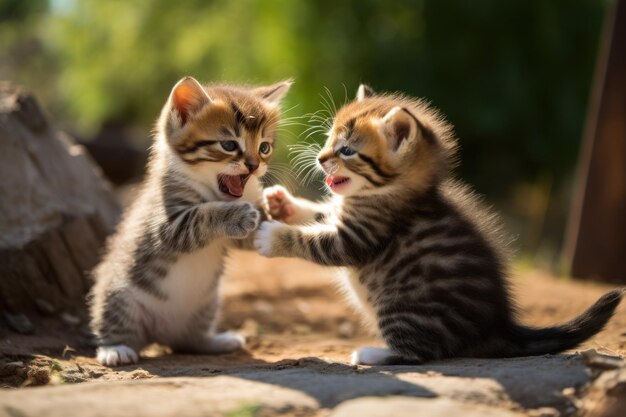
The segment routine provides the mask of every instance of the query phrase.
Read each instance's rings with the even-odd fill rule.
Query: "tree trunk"
[[[118,204],[97,168],[81,146],[75,144],[72,139],[49,124],[33,96],[7,84],[0,84],[0,308],[4,325],[17,332],[28,333],[34,330],[33,322],[42,314],[56,316],[75,324],[86,319],[85,296],[91,284],[88,272],[97,263],[102,244],[117,222],[120,211]]]
[[[626,0],[618,0],[614,5],[607,22],[599,56],[592,93],[578,174],[566,236],[563,257],[573,277],[598,279],[618,283],[626,283],[626,73]]]

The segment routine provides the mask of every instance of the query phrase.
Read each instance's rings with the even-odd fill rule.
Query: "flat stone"
[[[466,417],[520,417],[524,415],[510,410],[500,409],[469,403],[464,403],[446,398],[430,399],[399,397],[389,397],[387,398],[364,398],[345,402],[339,406],[331,413],[330,417],[386,417],[390,416],[397,417],[414,417],[418,416],[441,417],[461,416]]]
[[[313,409],[317,407],[316,401],[304,393],[288,388],[243,379],[233,376],[219,376],[212,378],[186,378],[142,379],[133,381],[100,382],[65,385],[0,393],[0,417],[27,416],[68,417],[136,417],[140,416],[161,417],[192,417],[219,416],[251,404],[261,408],[282,409],[296,407],[300,409]]]
[[[196,377],[179,377],[151,371],[150,361],[144,363],[146,375],[141,379],[40,387],[32,390],[0,391],[0,415],[40,415],[66,417],[90,415],[99,416],[148,416],[153,417],[219,415],[250,406],[260,409],[281,410],[304,410],[335,409],[338,414],[351,400],[396,397],[402,397],[410,401],[411,406],[398,405],[399,410],[409,409],[417,404],[435,412],[451,415],[491,415],[491,410],[497,410],[500,415],[516,415],[514,410],[530,410],[549,407],[562,411],[572,407],[569,400],[561,394],[562,390],[580,386],[590,380],[580,355],[549,355],[538,357],[503,359],[460,359],[415,366],[361,367],[311,358],[288,362],[281,366],[277,363],[242,370],[200,374]],[[462,414],[452,412],[464,406]],[[399,411],[387,415],[402,416]],[[438,415],[427,411],[420,415]],[[141,362],[134,373],[143,369]]]

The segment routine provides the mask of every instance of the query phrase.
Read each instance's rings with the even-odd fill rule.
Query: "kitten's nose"
[[[323,166],[326,161],[331,157],[329,156],[320,156],[317,158],[320,165]]]
[[[332,149],[324,149],[318,154],[317,159],[318,162],[320,166],[324,167],[325,164],[333,157],[333,153]]]
[[[323,171],[328,175],[332,175],[338,168],[337,164],[333,160],[329,160],[331,159],[327,157],[325,158],[318,158],[318,161]]]
[[[254,161],[250,160],[246,160],[244,163],[244,164],[248,169],[250,173],[252,173],[258,169],[259,165],[259,164]]]

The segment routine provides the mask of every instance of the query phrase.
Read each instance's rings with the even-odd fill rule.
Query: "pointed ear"
[[[170,97],[172,109],[177,111],[180,117],[181,123],[181,127],[184,126],[191,116],[201,108],[212,101],[200,83],[192,77],[188,76],[180,80],[173,88]]]
[[[260,97],[260,98],[273,105],[278,105],[283,98],[289,90],[293,83],[293,79],[288,79],[269,86],[258,87],[253,89],[253,93]]]
[[[382,118],[383,129],[389,143],[390,148],[394,151],[397,151],[404,142],[410,143],[416,139],[419,133],[419,127],[418,122],[414,115],[406,109],[402,107],[394,107]]]
[[[366,98],[372,97],[375,93],[373,89],[369,86],[365,84],[360,84],[357,91],[356,99],[357,101],[361,101]]]

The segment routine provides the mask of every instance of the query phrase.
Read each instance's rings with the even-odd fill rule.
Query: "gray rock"
[[[3,315],[7,323],[11,329],[18,333],[23,334],[32,334],[34,331],[34,327],[32,323],[29,318],[25,315],[20,313],[15,314],[4,311]]]
[[[152,367],[150,359],[140,363],[139,369],[128,371],[144,379],[129,381],[92,382],[74,385],[50,386],[30,390],[0,391],[0,415],[44,415],[48,417],[97,416],[148,416],[152,417],[220,415],[248,407],[279,412],[286,410],[312,411],[322,409],[335,409],[336,415],[364,416],[347,407],[361,407],[371,411],[371,416],[382,415],[388,397],[394,397],[394,412],[386,415],[401,416],[418,406],[424,411],[413,415],[436,416],[445,413],[449,416],[497,415],[515,416],[518,410],[528,411],[549,407],[558,411],[571,410],[571,401],[561,393],[566,389],[573,390],[589,381],[581,355],[549,355],[540,357],[501,359],[458,359],[416,366],[358,367],[340,363],[329,363],[316,358],[307,358],[252,366],[242,369],[223,369],[218,373],[208,370],[193,377],[176,375],[189,375],[190,369]],[[376,401],[382,402],[380,406],[367,406]],[[544,408],[538,415],[549,415]]]

